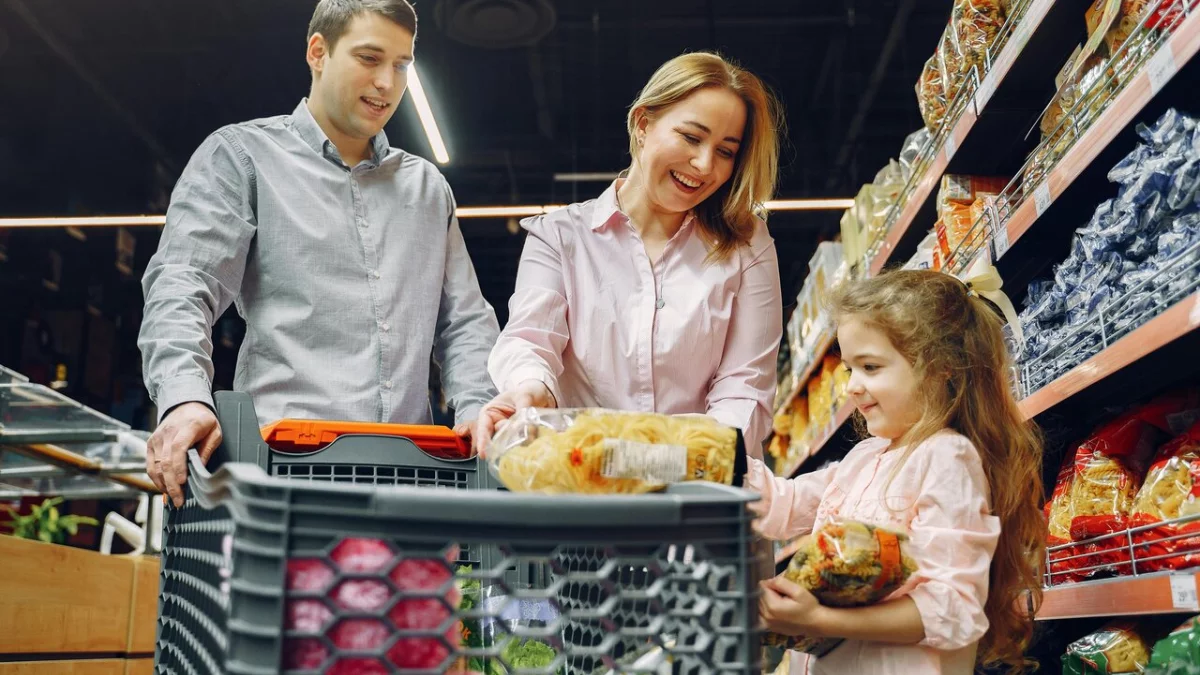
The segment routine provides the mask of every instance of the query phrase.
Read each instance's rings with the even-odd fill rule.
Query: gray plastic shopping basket
[[[168,510],[165,529],[155,673],[204,675],[289,673],[359,675],[479,671],[486,675],[547,673],[671,672],[687,675],[760,672],[756,569],[748,504],[756,496],[738,489],[703,483],[680,484],[661,494],[630,496],[542,496],[491,490],[443,490],[379,481],[380,472],[363,469],[368,484],[285,479],[293,469],[267,471],[267,467],[289,465],[263,444],[249,397],[225,392],[217,394],[218,415],[226,440],[205,468],[192,451],[185,507]],[[401,438],[346,436],[321,451],[344,461],[347,448],[395,467],[441,471],[446,487],[487,487],[483,472],[428,457]],[[464,566],[461,551],[489,552]],[[539,658],[532,668],[525,659],[531,652]],[[532,647],[516,658],[513,648]]]

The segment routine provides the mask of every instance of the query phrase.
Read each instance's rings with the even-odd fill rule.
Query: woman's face
[[[746,104],[734,93],[724,88],[708,87],[696,91],[684,99],[658,113],[652,120],[643,114],[635,129],[640,145],[638,164],[640,184],[652,206],[658,210],[674,213],[685,213],[695,208],[727,182],[733,174],[746,123],[747,113]]]

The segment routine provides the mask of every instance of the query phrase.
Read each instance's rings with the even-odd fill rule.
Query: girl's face
[[[857,409],[864,416],[870,435],[895,441],[901,438],[919,421],[921,414],[919,383],[913,367],[878,328],[858,317],[848,316],[840,323],[837,334],[844,362],[851,371],[848,392]]]

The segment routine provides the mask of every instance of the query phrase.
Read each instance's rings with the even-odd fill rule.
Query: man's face
[[[315,74],[311,98],[315,104],[314,115],[319,121],[328,123],[340,135],[350,139],[365,140],[376,136],[391,118],[407,87],[407,71],[413,60],[414,36],[409,30],[379,14],[368,12],[354,18],[331,52],[327,43],[318,32],[309,41],[308,60]]]

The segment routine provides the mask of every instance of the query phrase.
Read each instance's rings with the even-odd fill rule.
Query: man
[[[454,212],[455,204],[449,185],[432,164],[389,146],[383,129],[402,99],[413,54],[417,15],[406,0],[320,0],[311,21],[306,57],[312,73],[311,92],[291,114],[228,126],[212,134],[194,154],[174,190],[162,239],[144,277],[145,313],[139,338],[148,390],[160,409],[160,424],[148,443],[147,469],[154,482],[181,506],[187,450],[195,446],[206,461],[222,439],[212,406],[211,327],[232,302],[248,324],[235,375],[235,387],[253,395],[261,423],[289,417],[427,424],[431,418],[427,386],[431,353],[441,366],[443,389],[457,416],[456,432],[466,435],[481,406],[495,395],[485,363],[499,331],[494,312],[482,297]]]

